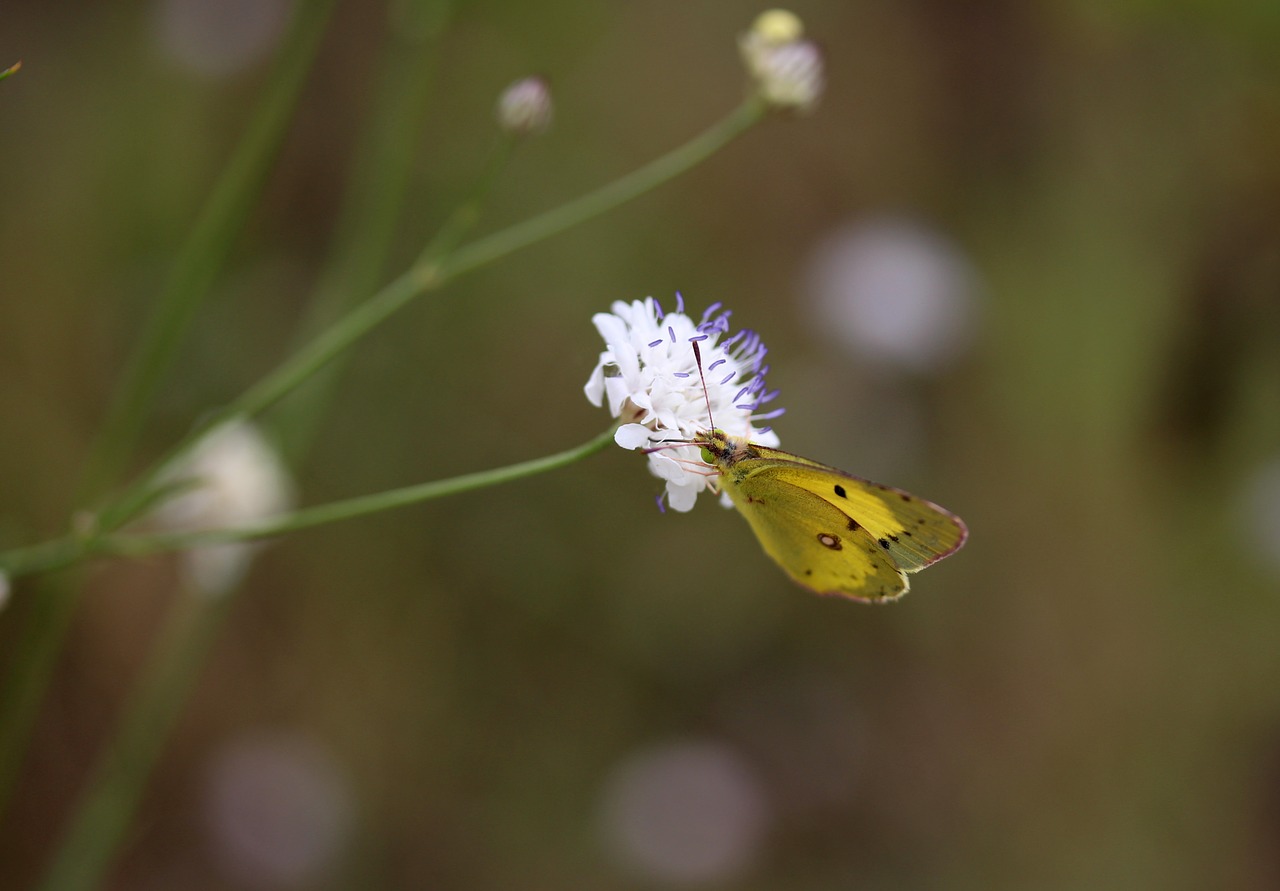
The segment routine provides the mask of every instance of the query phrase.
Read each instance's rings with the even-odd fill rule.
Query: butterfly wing
[[[850,525],[849,515],[813,492],[769,474],[723,474],[720,483],[751,526],[766,553],[776,561],[795,582],[820,594],[837,595],[868,601],[893,600],[905,593],[909,586],[907,578],[865,529]]]
[[[887,555],[896,567],[906,572],[915,572],[955,552],[964,544],[968,533],[965,524],[955,515],[933,503],[898,489],[853,476],[842,471],[783,451],[752,445],[759,458],[739,462],[748,479],[779,480],[808,492],[858,524]]]

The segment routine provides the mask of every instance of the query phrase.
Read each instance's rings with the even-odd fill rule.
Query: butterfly
[[[963,520],[942,507],[898,489],[866,480],[803,457],[731,435],[714,427],[685,442],[701,448],[701,458],[717,476],[713,486],[726,494],[748,522],[765,551],[795,582],[820,594],[840,596],[867,602],[889,602],[909,591],[909,575],[957,552],[969,537]],[[711,405],[704,378],[699,343],[693,342],[693,350],[710,417]]]
[[[694,436],[691,443],[701,447],[703,460],[717,471],[717,487],[726,493],[748,522],[765,551],[795,582],[822,595],[837,595],[868,602],[885,602],[897,599],[909,590],[908,576],[958,551],[967,540],[968,529],[960,518],[937,505],[900,490],[851,475],[829,466],[714,429]]]

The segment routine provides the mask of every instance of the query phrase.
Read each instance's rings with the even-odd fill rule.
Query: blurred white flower
[[[328,751],[314,738],[297,733],[259,732],[235,740],[214,753],[208,773],[204,809],[213,855],[222,872],[236,883],[255,888],[322,887],[347,845],[354,823],[354,809],[348,777]]]
[[[1239,512],[1241,526],[1245,540],[1265,563],[1275,571],[1280,572],[1280,457],[1262,465],[1246,481],[1241,494]]]
[[[293,502],[293,486],[283,463],[255,426],[245,421],[233,421],[210,432],[191,450],[179,466],[166,475],[166,481],[189,486],[157,509],[152,518],[163,529],[182,532],[239,527],[269,519],[289,509]],[[257,544],[227,543],[198,547],[183,553],[184,566],[196,587],[207,594],[219,594],[236,585],[246,572]]]
[[[594,315],[593,322],[607,345],[585,387],[586,398],[599,407],[607,397],[610,413],[623,421],[614,439],[625,449],[651,448],[673,440],[687,440],[714,425],[723,431],[770,447],[780,443],[770,428],[753,426],[782,414],[782,409],[765,410],[778,393],[766,391],[765,377],[769,367],[763,363],[767,350],[756,333],[745,329],[720,341],[729,331],[729,313],[714,303],[696,323],[684,313],[683,298],[677,293],[677,311],[665,314],[655,299],[613,303],[612,312]],[[689,445],[652,451],[648,456],[651,473],[666,481],[666,494],[673,510],[689,511],[709,482],[698,446]],[[699,343],[705,381],[700,377],[692,345]]]
[[[978,287],[978,275],[967,258],[947,237],[916,223],[889,216],[841,227],[818,244],[807,263],[807,288],[818,328],[834,338],[858,358],[920,372],[934,371],[956,358],[967,348],[972,338]]]
[[[158,0],[155,10],[157,39],[164,51],[177,62],[198,74],[208,77],[223,77],[244,69],[267,56],[281,37],[294,5],[290,0]]]
[[[551,122],[553,114],[553,105],[548,83],[541,77],[528,77],[517,81],[506,88],[499,98],[496,115],[500,128],[506,132],[520,136],[537,134],[547,129]]]
[[[739,38],[739,47],[744,63],[762,98],[774,108],[808,111],[815,106],[825,87],[824,59],[820,48],[813,42],[803,38],[803,25],[799,18],[786,10],[768,10],[758,16],[751,29]]]
[[[10,583],[7,575],[0,569],[0,610],[4,609],[8,602],[11,591]]]
[[[753,773],[733,750],[712,742],[685,742],[661,746],[639,752],[616,767],[604,787],[601,824],[608,844],[620,861],[659,881],[690,883],[728,882],[745,875],[754,863],[770,822],[770,810]]]

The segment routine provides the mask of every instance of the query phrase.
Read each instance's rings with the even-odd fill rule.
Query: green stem
[[[449,21],[453,5],[452,0],[417,0],[393,4],[389,14],[386,60],[381,72],[368,124],[362,128],[328,258],[295,339],[295,347],[301,347],[339,319],[357,299],[366,297],[385,281],[385,269],[415,159],[419,156],[430,91],[439,57],[435,46]],[[341,371],[341,362],[335,359],[278,409],[270,426],[290,466],[301,464],[323,416]]]
[[[699,164],[762,119],[767,109],[757,98],[751,97],[725,118],[691,141],[614,182],[564,205],[463,247],[441,265],[440,280],[450,279],[552,236],[632,200]]]
[[[100,527],[109,532],[136,516],[151,487],[190,447],[212,429],[235,418],[257,415],[316,373],[323,366],[415,298],[449,280],[554,235],[612,209],[664,183],[706,159],[762,118],[764,106],[753,97],[710,129],[683,146],[616,181],[556,209],[467,245],[438,263],[422,260],[312,341],[227,406],[214,412],[164,456],[165,457],[101,515]]]
[[[170,730],[228,611],[230,599],[188,595],[178,600],[162,632],[160,640],[123,715],[117,732],[96,768],[91,785],[66,834],[41,887],[47,891],[87,891],[98,886],[102,874],[132,824],[130,818],[145,787],[145,781],[164,746]]]
[[[312,63],[334,0],[309,0],[300,6],[284,41],[265,94],[174,266],[147,330],[129,366],[86,467],[79,497],[83,502],[97,496],[118,473],[142,425],[145,415],[179,340],[260,191],[261,184],[281,142],[303,80]],[[80,600],[80,578],[63,580],[50,606],[30,613],[16,657],[24,668],[7,672],[0,682],[0,752],[6,753],[0,768],[0,815],[5,811],[12,785],[9,772],[23,753],[56,657]],[[84,548],[74,537],[35,548],[41,564],[52,569],[72,564]]]
[[[118,535],[83,539],[65,538],[6,553],[0,566],[13,577],[65,567],[89,556],[120,556],[135,557],[214,544],[258,540],[344,520],[352,519],[464,492],[497,485],[564,467],[602,450],[612,443],[616,426],[611,427],[586,443],[552,455],[498,468],[311,507],[250,526],[192,532]]]
[[[254,205],[282,141],[298,97],[325,30],[335,0],[310,0],[299,7],[291,31],[280,52],[265,94],[193,230],[179,254],[138,347],[124,374],[88,463],[82,489],[84,497],[92,499],[119,474],[140,433],[150,407],[186,331]]]

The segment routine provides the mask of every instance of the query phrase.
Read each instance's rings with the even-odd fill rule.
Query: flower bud
[[[208,433],[168,475],[169,480],[186,489],[159,507],[153,518],[164,529],[179,532],[241,527],[266,520],[287,510],[293,502],[293,484],[279,456],[254,425],[245,421],[233,421]],[[183,569],[199,591],[212,595],[222,594],[238,583],[247,570],[256,546],[251,544],[233,542],[196,547],[183,554]]]
[[[548,84],[543,78],[534,76],[521,79],[508,86],[499,99],[496,113],[498,124],[503,131],[516,136],[525,136],[540,133],[548,127],[552,119],[553,107]]]
[[[741,54],[758,93],[767,104],[775,108],[809,111],[816,105],[825,85],[823,55],[817,44],[803,38],[803,25],[799,18],[786,10],[770,10],[760,15],[739,42]]]

